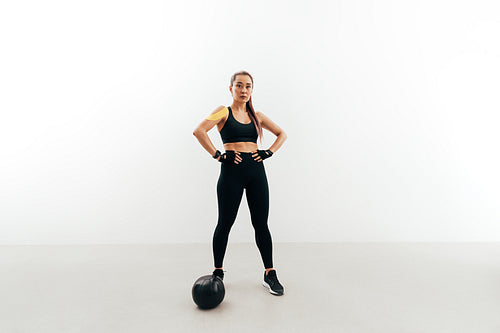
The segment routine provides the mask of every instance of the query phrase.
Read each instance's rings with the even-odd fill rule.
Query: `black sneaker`
[[[269,288],[270,293],[276,295],[283,295],[284,291],[283,287],[278,280],[277,275],[275,270],[270,270],[267,275],[264,271],[264,278],[263,285],[268,288]]]
[[[216,269],[213,271],[213,275],[217,276],[221,278],[222,281],[224,277],[224,273],[222,269]]]

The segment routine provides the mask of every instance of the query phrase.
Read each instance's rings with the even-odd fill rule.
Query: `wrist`
[[[218,150],[216,150],[216,153],[212,156],[215,160],[216,159],[221,155],[221,152]]]

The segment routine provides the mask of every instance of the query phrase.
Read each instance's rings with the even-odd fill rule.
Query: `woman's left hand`
[[[273,152],[269,150],[258,150],[252,152],[252,157],[258,162],[260,162],[267,158],[271,157],[273,154]]]

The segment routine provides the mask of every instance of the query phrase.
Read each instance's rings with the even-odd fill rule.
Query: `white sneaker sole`
[[[270,286],[264,281],[263,282],[263,286],[267,288],[268,288],[270,293],[276,295],[284,295],[279,293],[278,293],[272,290]]]

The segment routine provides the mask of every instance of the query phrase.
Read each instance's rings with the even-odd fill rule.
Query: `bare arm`
[[[287,137],[287,134],[275,123],[268,117],[261,112],[256,112],[257,115],[261,123],[262,128],[269,130],[271,132],[277,136],[276,140],[273,144],[269,149],[270,151],[274,153],[282,146],[285,141]]]
[[[214,110],[209,116],[202,121],[194,131],[193,134],[198,140],[205,150],[212,156],[214,156],[217,150],[211,141],[207,133],[209,131],[216,125],[225,118],[228,112],[227,108],[224,106],[220,106]]]

